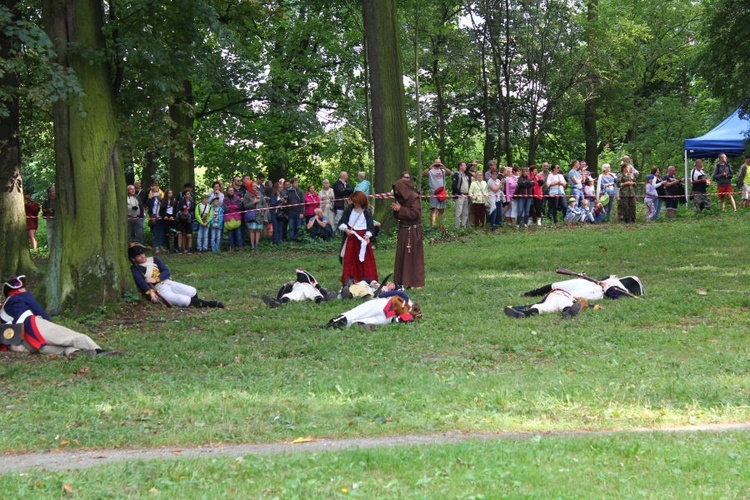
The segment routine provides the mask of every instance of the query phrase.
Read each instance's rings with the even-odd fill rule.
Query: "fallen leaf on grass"
[[[84,375],[88,373],[90,369],[88,366],[85,366],[80,369],[74,372],[75,375]]]
[[[604,308],[599,304],[597,304],[593,306],[593,310],[600,310]]]
[[[69,494],[73,494],[74,492],[74,491],[71,485],[66,483],[62,486],[64,493]]]
[[[301,437],[297,438],[292,441],[291,440],[291,444],[297,444],[311,442],[317,441],[317,439],[307,436],[309,437]]]
[[[183,452],[185,450],[179,449],[174,450],[170,451],[174,454],[179,454]]]
[[[702,289],[696,289],[696,292],[698,295],[705,296],[707,295],[707,291]]]

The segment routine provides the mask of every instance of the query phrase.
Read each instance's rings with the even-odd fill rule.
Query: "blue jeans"
[[[243,249],[243,240],[241,226],[234,229],[227,231],[228,239],[228,243],[230,248],[234,248]]]
[[[662,207],[663,199],[659,197],[654,198],[654,203],[655,213],[652,219],[652,220],[656,220],[659,218],[660,212]]]
[[[217,227],[210,227],[210,236],[211,250],[214,252],[219,252],[220,250],[221,238],[222,232],[221,228]]]
[[[208,250],[209,230],[208,226],[199,225],[197,237],[197,250],[199,252]]]
[[[570,192],[570,196],[576,198],[576,205],[577,207],[581,207],[583,198],[584,197],[583,190],[575,187],[571,187]]]
[[[153,237],[153,244],[156,249],[160,249],[165,247],[165,236],[166,226],[164,221],[160,220],[156,220],[152,227]]]
[[[532,202],[532,197],[523,197],[518,199],[517,226],[520,227],[529,223],[530,210]]]
[[[289,226],[288,235],[290,241],[297,241],[298,230],[304,223],[304,218],[300,218],[300,214],[296,213],[289,213]]]
[[[274,213],[272,213],[271,220],[273,228],[272,242],[274,245],[282,243],[283,239],[283,235],[284,221],[279,220]]]
[[[558,211],[562,211],[564,219],[567,209],[567,204],[565,194],[562,195],[551,195],[550,202],[551,214],[554,222],[557,223]]]
[[[491,228],[496,228],[502,226],[503,218],[503,208],[502,203],[498,202],[497,201],[495,210],[489,214],[489,222]]]

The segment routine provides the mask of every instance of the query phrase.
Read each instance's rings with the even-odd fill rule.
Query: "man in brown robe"
[[[394,282],[408,288],[421,288],[425,286],[424,251],[421,223],[422,213],[422,203],[419,195],[416,191],[407,171],[402,176],[393,186],[395,201],[390,205],[399,224],[398,238],[394,268]]]

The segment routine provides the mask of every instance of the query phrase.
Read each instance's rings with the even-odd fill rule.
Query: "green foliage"
[[[704,5],[704,15],[700,31],[702,43],[699,47],[699,55],[697,59],[701,74],[709,84],[716,95],[732,105],[742,104],[745,112],[750,112],[750,86],[747,82],[747,76],[750,66],[746,55],[750,50],[750,13],[745,2],[741,0],[705,0]]]

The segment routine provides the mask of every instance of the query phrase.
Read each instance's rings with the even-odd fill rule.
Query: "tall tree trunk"
[[[45,279],[45,293],[48,311],[56,315],[68,304],[83,312],[118,302],[129,280],[126,253],[126,213],[124,176],[119,164],[117,142],[118,137],[113,95],[105,58],[92,59],[90,55],[104,53],[103,24],[103,6],[100,0],[45,0],[44,15],[49,35],[56,47],[59,64],[74,71],[84,92],[83,96],[70,102],[56,102],[53,107],[58,205],[48,270]]]
[[[395,0],[363,0],[363,8],[369,58],[372,96],[373,134],[375,150],[375,193],[389,192],[393,182],[399,179],[401,171],[409,169],[409,156],[407,126],[404,97],[403,77],[396,6]],[[376,206],[377,219],[381,221],[386,229],[392,225],[394,220],[389,209],[390,200],[380,201]]]
[[[592,79],[591,87],[584,103],[584,121],[583,126],[586,150],[585,155],[585,160],[588,165],[590,171],[594,176],[598,176],[598,157],[599,151],[598,128],[598,115],[597,110],[598,100],[597,96],[598,92],[596,79]],[[596,50],[597,37],[591,33],[598,20],[598,0],[587,0],[586,6],[587,12],[587,28],[584,32],[584,36],[589,46],[592,50]]]
[[[192,83],[186,79],[183,83],[184,87],[184,94],[169,106],[169,114],[173,124],[170,131],[171,141],[169,160],[169,184],[176,194],[189,182],[194,186],[194,135],[193,126],[194,118],[192,110]]]
[[[598,176],[598,124],[597,101],[595,98],[591,97],[584,102],[584,121],[583,126],[585,138],[585,145],[586,149],[585,156],[585,160],[589,167],[589,170],[593,176]]]
[[[483,127],[484,134],[483,151],[482,166],[487,165],[487,163],[495,157],[495,137],[491,129],[491,122],[492,110],[490,98],[489,83],[489,79],[487,74],[486,59],[486,54],[485,43],[480,43],[481,54],[482,96],[482,105],[484,122]]]
[[[29,250],[29,243],[26,233],[26,224],[21,169],[20,143],[19,139],[20,113],[18,94],[20,83],[18,74],[14,71],[4,71],[0,77],[0,88],[5,89],[9,97],[4,102],[9,116],[0,119],[0,214],[0,239],[3,243],[0,247],[0,276],[7,277],[17,274],[31,273],[34,269]],[[16,56],[15,51],[20,45],[18,40],[7,37],[0,30],[0,60],[9,60]],[[10,7],[15,16],[15,6],[19,2],[14,2]]]

